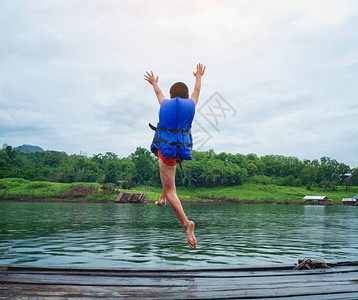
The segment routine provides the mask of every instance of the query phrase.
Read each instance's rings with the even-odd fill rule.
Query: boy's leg
[[[185,228],[187,236],[187,240],[188,244],[191,248],[196,248],[197,241],[194,233],[194,229],[195,225],[193,221],[188,220],[182,207],[182,205],[176,194],[175,181],[175,166],[172,166],[165,163],[160,159],[159,160],[160,176],[163,187],[163,190],[161,198],[164,197],[168,200],[174,212],[178,218]]]
[[[163,190],[160,197],[161,198],[157,201],[155,201],[155,203],[157,206],[164,207],[166,205],[167,201],[166,197],[165,196]],[[162,156],[160,150],[158,150],[158,152],[159,160],[163,160],[162,161],[167,163],[167,164],[171,164],[173,160],[175,161],[175,163],[171,165],[175,166],[176,162],[176,159],[170,159],[166,158]],[[174,187],[175,189],[175,184]],[[168,163],[167,162],[168,160]]]

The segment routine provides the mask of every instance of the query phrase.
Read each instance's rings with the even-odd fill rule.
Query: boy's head
[[[171,88],[170,89],[170,98],[180,97],[181,98],[189,98],[189,93],[188,88],[185,83],[180,82],[176,82],[178,83],[173,84]]]

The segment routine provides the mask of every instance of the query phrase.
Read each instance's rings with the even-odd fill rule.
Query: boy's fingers
[[[197,65],[197,71],[192,73],[194,74],[192,75],[196,76],[199,72],[199,74],[203,75],[206,69],[205,65],[204,67],[203,64],[199,63]]]
[[[152,70],[150,74],[147,70],[146,73],[148,76],[149,77],[154,77],[153,71]]]

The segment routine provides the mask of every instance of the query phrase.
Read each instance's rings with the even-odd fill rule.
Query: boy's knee
[[[171,189],[167,194],[169,198],[173,196],[177,197],[176,196],[176,191],[173,189]]]
[[[165,197],[173,195],[177,194],[176,193],[175,189],[171,188],[167,189],[163,189],[162,196]]]

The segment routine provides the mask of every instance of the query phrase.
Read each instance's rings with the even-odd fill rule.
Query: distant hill
[[[24,153],[41,152],[45,152],[43,151],[45,150],[38,146],[28,145],[26,145],[24,144],[24,145],[13,148],[15,150],[19,150],[19,151]]]

